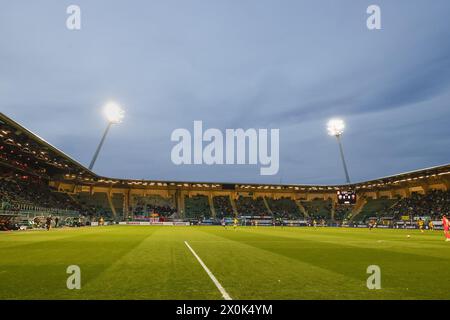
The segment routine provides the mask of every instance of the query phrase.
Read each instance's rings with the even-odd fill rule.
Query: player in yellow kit
[[[417,224],[418,224],[418,227],[422,234],[424,231],[424,222],[420,217]]]
[[[236,230],[238,223],[238,219],[236,218],[234,218],[233,223],[234,230]]]

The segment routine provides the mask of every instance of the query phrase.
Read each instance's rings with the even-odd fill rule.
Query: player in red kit
[[[446,239],[445,241],[450,241],[449,226],[449,221],[447,217],[445,216],[447,215],[443,215],[442,221],[444,230],[444,232]]]

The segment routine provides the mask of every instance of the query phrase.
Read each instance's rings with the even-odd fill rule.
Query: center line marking
[[[222,295],[225,300],[233,300],[222,286],[217,279],[208,268],[201,259],[191,247],[186,240],[184,242],[189,249],[196,258],[218,289]]]

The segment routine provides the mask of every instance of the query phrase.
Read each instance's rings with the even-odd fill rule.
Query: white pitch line
[[[225,300],[232,300],[232,299],[217,279],[208,268],[201,259],[191,247],[186,240],[184,242],[189,249],[196,258],[200,264],[204,269],[213,282],[216,286],[222,295]]]

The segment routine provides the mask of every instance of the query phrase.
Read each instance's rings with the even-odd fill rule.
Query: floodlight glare
[[[339,136],[343,133],[345,128],[345,124],[343,120],[341,119],[332,119],[328,121],[327,128],[329,135],[334,136]]]
[[[113,102],[110,102],[105,105],[104,109],[104,113],[108,121],[108,124],[100,142],[92,159],[89,166],[89,169],[92,170],[96,161],[96,160],[104,142],[109,130],[113,124],[117,124],[121,123],[124,117],[125,112],[118,104]]]
[[[344,170],[347,184],[350,184],[350,179],[347,167],[345,160],[344,153],[341,141],[341,136],[343,133],[345,128],[345,124],[343,120],[335,118],[328,121],[327,126],[327,130],[329,135],[334,136],[338,139],[337,140],[339,147],[341,158],[343,165]]]
[[[117,124],[123,121],[125,111],[116,103],[112,102],[110,102],[105,105],[104,110],[106,117],[110,123]]]

